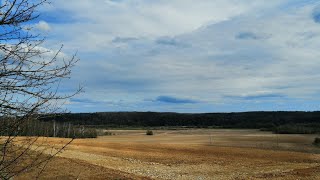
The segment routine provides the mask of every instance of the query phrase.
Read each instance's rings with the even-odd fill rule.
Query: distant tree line
[[[74,125],[70,122],[56,122],[55,120],[49,121],[42,121],[34,119],[29,119],[19,126],[15,132],[12,132],[11,128],[7,128],[13,126],[18,123],[16,118],[5,118],[0,118],[0,136],[34,136],[51,137],[74,138],[97,138],[97,132],[95,128],[89,128],[83,125]]]
[[[307,123],[301,124],[294,124],[290,123],[292,124],[287,124],[278,126],[273,128],[272,130],[274,133],[281,134],[316,134],[320,133],[320,123],[315,123],[305,124]]]
[[[109,112],[87,113],[69,113],[56,115],[54,120],[60,123],[70,123],[79,125],[103,127],[117,128],[130,127],[149,127],[172,126],[180,126],[207,128],[239,128],[260,129],[273,131],[277,133],[320,133],[320,111],[314,112],[290,112],[280,111],[278,112],[253,112],[231,113],[204,113],[200,114],[186,113],[171,113],[163,112],[165,113],[153,112]],[[49,116],[41,118],[46,122],[51,122],[53,118]]]

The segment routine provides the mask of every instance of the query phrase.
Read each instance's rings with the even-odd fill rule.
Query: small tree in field
[[[147,130],[146,133],[146,135],[153,135],[153,131],[151,130]]]
[[[313,142],[314,145],[316,146],[320,146],[320,138],[318,137],[316,137]]]
[[[73,94],[69,95],[64,95],[58,94],[58,88],[62,79],[69,77],[72,68],[78,60],[75,56],[67,58],[61,54],[61,48],[55,52],[41,47],[44,41],[39,34],[35,34],[32,24],[38,16],[36,10],[47,2],[47,0],[2,0],[0,6],[0,136],[0,179],[9,179],[30,168],[36,167],[47,162],[47,161],[56,154],[54,153],[49,156],[43,154],[45,150],[36,146],[38,137],[28,138],[17,138],[17,136],[24,125],[30,120],[36,120],[43,114],[61,112],[59,107],[62,101],[79,92],[80,89]]]

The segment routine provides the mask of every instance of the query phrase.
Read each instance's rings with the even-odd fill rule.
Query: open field
[[[190,129],[188,130],[156,130],[154,136],[146,136],[144,130],[110,130],[115,136],[103,136],[96,139],[77,139],[70,146],[53,161],[49,163],[47,168],[41,177],[44,179],[164,179],[320,179],[320,158],[319,149],[311,145],[315,135],[276,135],[269,132],[262,132],[254,130],[219,130],[197,129]],[[50,144],[62,144],[67,140],[56,138],[49,138]],[[34,172],[27,172],[16,179],[32,179]]]

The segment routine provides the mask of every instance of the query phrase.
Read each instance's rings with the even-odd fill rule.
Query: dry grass
[[[119,135],[101,137],[94,139],[79,139],[75,141],[49,165],[42,177],[44,179],[73,179],[79,176],[79,179],[141,179],[145,178],[158,179],[320,179],[320,155],[306,152],[315,152],[317,149],[311,145],[314,136],[306,135],[279,135],[276,143],[274,134],[249,130],[234,130],[230,131],[226,130],[195,130],[173,131],[156,131],[155,136],[146,136],[144,131],[122,131],[112,131]],[[49,140],[51,144],[62,144],[67,140],[50,138]],[[32,177],[33,172],[29,172],[19,178],[27,178]],[[212,145],[210,145],[210,135],[212,138]],[[257,143],[263,144],[263,146],[257,146]],[[295,151],[307,151],[305,152],[294,152]]]
[[[106,168],[101,166],[93,165],[87,162],[76,159],[64,158],[60,157],[54,159],[48,164],[46,169],[43,172],[39,178],[41,179],[64,180],[87,179],[92,179],[96,180],[109,179],[150,179],[143,177],[136,176],[127,173]],[[37,175],[36,171],[29,171],[14,179],[20,180],[24,180],[35,179]]]

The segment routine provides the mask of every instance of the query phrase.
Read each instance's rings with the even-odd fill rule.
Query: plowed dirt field
[[[312,146],[312,142],[315,136],[309,135],[275,135],[268,132],[262,132],[254,130],[212,130],[194,129],[192,130],[172,130],[154,131],[155,136],[146,136],[145,131],[139,130],[113,130],[114,136],[103,136],[96,139],[78,139],[73,141],[71,145],[48,164],[46,169],[40,179],[289,179],[320,179],[320,156],[318,147]],[[16,179],[32,179],[35,173],[31,171],[21,175]],[[66,139],[50,138],[48,141],[52,144],[62,144],[66,142]]]

